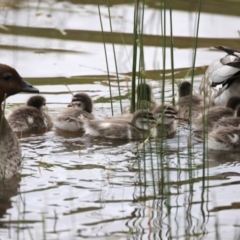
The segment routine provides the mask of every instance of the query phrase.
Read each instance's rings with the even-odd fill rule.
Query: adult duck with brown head
[[[3,64],[0,64],[0,100],[1,104],[0,113],[0,179],[2,180],[10,178],[16,174],[19,168],[22,159],[21,152],[21,148],[18,141],[17,137],[9,125],[4,115],[4,110],[2,104],[6,98],[17,93],[22,92],[38,93],[39,91],[38,89],[32,86],[23,80],[15,69]]]

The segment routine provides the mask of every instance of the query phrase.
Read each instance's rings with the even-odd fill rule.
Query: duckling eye
[[[12,76],[12,74],[7,72],[8,73],[4,73],[3,75],[3,79],[7,81],[11,80]]]

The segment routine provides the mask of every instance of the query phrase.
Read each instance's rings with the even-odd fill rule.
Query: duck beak
[[[31,85],[27,82],[22,79],[22,85],[21,92],[37,93],[39,93],[39,90]]]

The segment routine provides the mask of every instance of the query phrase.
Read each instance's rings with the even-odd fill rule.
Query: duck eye
[[[3,79],[7,81],[8,81],[12,78],[12,74],[7,72],[8,73],[4,73],[3,75]]]

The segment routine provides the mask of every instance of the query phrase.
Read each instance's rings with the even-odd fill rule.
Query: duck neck
[[[4,110],[2,109],[3,107],[1,103],[0,110],[0,138],[1,140],[4,136],[6,131],[9,127],[9,126],[6,119],[5,120]]]

